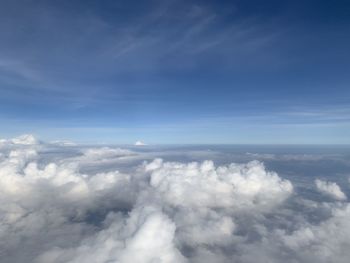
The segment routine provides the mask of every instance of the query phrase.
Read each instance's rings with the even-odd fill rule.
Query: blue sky
[[[350,15],[350,3],[346,1],[134,1],[56,1],[3,0],[0,5],[0,136],[7,137],[23,133],[33,133],[44,139],[68,139],[82,142],[131,143],[139,139],[149,143],[291,143],[350,144]]]

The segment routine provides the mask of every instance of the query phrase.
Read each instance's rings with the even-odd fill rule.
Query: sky
[[[0,137],[7,137],[27,133],[32,133],[45,140],[66,139],[80,142],[129,143],[141,140],[151,144],[164,143],[190,143],[295,144],[350,144],[350,138],[350,15],[350,3],[346,1],[171,1],[59,1],[1,0],[0,8]]]

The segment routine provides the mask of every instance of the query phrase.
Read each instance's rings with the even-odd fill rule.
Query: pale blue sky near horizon
[[[350,12],[350,3],[346,1],[256,1],[167,1],[61,1],[3,0],[0,5],[0,137],[11,137],[31,132],[44,141],[64,139],[80,142],[103,143],[132,143],[138,139],[151,144],[231,143],[246,144],[350,144]]]

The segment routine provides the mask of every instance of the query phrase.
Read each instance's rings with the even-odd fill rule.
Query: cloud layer
[[[154,158],[150,153],[110,147],[80,147],[73,144],[51,144],[39,143],[33,136],[28,135],[13,139],[0,141],[0,247],[2,262],[36,262],[40,263],[87,262],[97,263],[104,262],[256,262],[257,257],[262,262],[346,262],[350,254],[346,247],[350,246],[350,205],[345,201],[346,197],[337,184],[316,180],[316,189],[339,201],[317,201],[308,199],[297,192],[292,182],[265,168],[264,164],[258,161],[243,163],[233,163],[217,166],[210,160],[197,162],[167,161],[161,158]]]

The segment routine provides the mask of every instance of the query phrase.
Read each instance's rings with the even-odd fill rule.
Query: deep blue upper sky
[[[128,143],[139,139],[152,143],[350,143],[350,1],[296,1],[242,1],[96,1],[1,0],[0,8],[0,137],[23,133],[33,133],[44,139],[64,138],[79,141]]]

